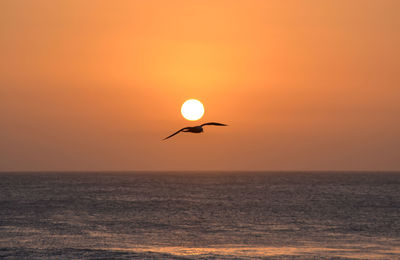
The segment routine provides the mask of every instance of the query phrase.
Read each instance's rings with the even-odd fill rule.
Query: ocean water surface
[[[161,172],[118,172],[96,173],[75,172],[71,173],[50,172],[46,173],[0,173],[0,259],[238,259],[400,259],[400,173],[390,172]]]

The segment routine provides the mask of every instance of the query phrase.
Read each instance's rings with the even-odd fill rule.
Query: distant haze
[[[181,0],[159,1],[25,1],[3,0],[0,4],[0,171],[37,170],[400,170],[400,1],[373,0],[347,1],[241,1],[185,1]],[[205,106],[205,116],[198,122],[188,122],[180,115],[180,106],[188,98],[198,98]],[[181,128],[210,121],[225,123],[230,127],[207,127],[204,134],[182,133],[165,141],[160,140]]]

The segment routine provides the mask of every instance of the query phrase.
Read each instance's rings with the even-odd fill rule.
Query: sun
[[[200,119],[203,116],[204,112],[204,108],[203,104],[199,101],[195,99],[190,99],[186,101],[185,101],[182,106],[181,109],[181,113],[184,118],[191,121],[195,121]]]

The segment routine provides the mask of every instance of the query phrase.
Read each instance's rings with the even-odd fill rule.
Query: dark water
[[[276,259],[345,259],[349,258],[368,259],[400,259],[400,173],[204,173],[0,173],[0,258],[5,259],[223,259],[271,258]]]

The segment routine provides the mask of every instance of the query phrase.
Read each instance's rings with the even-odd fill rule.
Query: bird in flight
[[[210,123],[206,123],[199,126],[189,127],[185,127],[176,132],[169,136],[163,139],[164,140],[165,140],[172,137],[177,134],[181,132],[201,133],[203,132],[203,126],[209,125],[222,126],[226,126],[228,125],[224,124],[213,122],[208,122]]]

